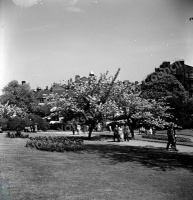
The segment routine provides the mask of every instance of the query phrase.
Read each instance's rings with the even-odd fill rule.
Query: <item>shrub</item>
[[[29,115],[30,120],[31,118],[31,124],[35,124],[36,123],[38,127],[38,131],[39,130],[47,131],[49,128],[49,124],[46,120],[41,118],[41,117],[37,115],[31,114],[32,115]]]
[[[162,140],[167,141],[168,139],[169,138],[165,135],[142,135],[142,138],[152,139],[157,140]],[[191,139],[189,138],[177,137],[176,140],[178,142],[191,142]]]
[[[7,129],[9,130],[13,130],[22,131],[24,128],[26,124],[25,125],[25,120],[17,116],[16,117],[9,119],[7,125]]]
[[[0,119],[0,124],[2,128],[2,130],[6,130],[7,128],[8,118],[3,117],[1,118]]]

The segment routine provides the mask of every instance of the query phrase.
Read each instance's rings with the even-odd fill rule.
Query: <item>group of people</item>
[[[71,125],[71,128],[72,130],[74,136],[76,131],[78,134],[79,135],[81,131],[81,126],[79,124],[75,124],[75,123]]]
[[[142,126],[142,127],[139,128],[139,134],[151,134],[149,135],[154,134],[156,133],[156,131],[155,127],[151,127],[148,129],[146,129],[146,128]]]
[[[118,125],[120,126],[116,125],[114,128],[114,141],[117,139],[118,142],[129,141],[130,135],[130,130],[128,125],[126,124],[122,125],[124,126]]]
[[[132,134],[128,125],[126,124],[122,125],[117,125],[115,126],[113,132],[114,130],[114,142],[117,139],[118,142],[129,141],[129,138],[132,138]],[[168,150],[171,144],[171,149],[172,147],[175,151],[179,151],[178,150],[176,147],[176,136],[177,138],[176,132],[174,126],[174,125],[175,124],[171,123],[167,131],[168,140],[166,148]],[[152,133],[150,134],[153,134],[153,130]]]
[[[34,125],[32,125],[24,127],[24,132],[37,132],[38,130],[36,122]]]

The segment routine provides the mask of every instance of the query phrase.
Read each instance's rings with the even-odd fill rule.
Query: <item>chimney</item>
[[[38,86],[36,90],[37,92],[41,90],[40,86],[39,88]]]
[[[89,74],[90,77],[94,76],[94,72],[91,70]]]
[[[171,67],[170,66],[170,62],[168,61],[164,61],[160,67],[162,69]]]
[[[45,90],[48,90],[48,86],[47,85]]]
[[[185,61],[184,60],[178,60],[178,61],[182,67],[183,65],[184,67]]]
[[[80,80],[80,76],[79,75],[75,75],[75,82],[79,82]]]
[[[26,82],[27,81],[22,81],[22,85],[24,85]]]

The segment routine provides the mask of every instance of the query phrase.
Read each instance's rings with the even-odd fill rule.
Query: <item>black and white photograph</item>
[[[0,200],[193,200],[193,195],[193,15],[193,0],[0,0]]]

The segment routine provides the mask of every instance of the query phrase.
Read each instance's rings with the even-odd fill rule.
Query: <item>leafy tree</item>
[[[40,130],[47,131],[49,128],[49,123],[44,119],[37,115],[31,114],[29,114],[25,119],[27,124],[28,121],[29,125],[32,125],[37,124],[38,129]]]
[[[148,98],[153,99],[159,99],[163,97],[167,98],[166,99],[165,102],[169,104],[172,109],[169,110],[169,113],[175,117],[173,119],[175,123],[176,123],[180,126],[184,126],[184,124],[187,128],[187,124],[191,125],[190,119],[192,119],[191,114],[189,111],[193,109],[189,106],[191,104],[188,95],[188,93],[183,86],[173,75],[169,74],[164,75],[162,78],[158,78],[153,81],[151,79],[155,73],[151,73],[153,74],[148,75],[146,81],[142,83],[142,88],[141,97],[148,99]],[[189,109],[186,108],[189,107]]]
[[[163,97],[167,97],[182,98],[180,99],[185,100],[188,98],[188,94],[184,87],[183,86],[173,75],[169,74],[164,75],[162,78],[158,78],[153,81],[152,82],[151,77],[153,77],[154,73],[150,74],[150,76],[149,74],[144,82],[142,82],[141,89],[141,97],[148,99],[159,99]]]
[[[50,112],[51,106],[48,104],[44,104],[40,105],[37,105],[35,106],[33,114],[37,115],[43,118],[44,117],[48,116],[52,113]]]
[[[118,116],[117,119],[122,119],[126,120],[129,125],[131,120],[132,120],[134,124],[138,124],[142,123],[151,126],[149,125],[154,126],[162,128],[166,125],[167,125],[167,120],[168,120],[172,117],[169,113],[165,112],[170,109],[170,107],[166,105],[164,99],[160,99],[159,101],[154,99],[149,99],[141,98],[139,93],[135,93],[127,87],[126,91],[124,87],[125,86],[119,86],[119,92],[117,92],[117,97],[115,93],[114,96],[115,100],[116,98],[116,102],[120,110],[121,115]]]
[[[12,119],[16,117],[21,118],[21,119],[25,118],[26,114],[26,113],[23,109],[16,107],[18,106],[12,105],[8,105],[8,103],[4,104],[1,104],[0,102],[0,125],[2,125],[3,129],[6,129],[7,127],[8,122]]]
[[[167,100],[170,105],[173,109],[169,112],[174,116],[174,120],[176,124],[183,127],[184,128],[193,128],[193,99],[191,98],[189,98],[185,101],[183,101],[179,98],[171,98]]]
[[[3,93],[0,98],[0,102],[3,104],[7,103],[7,101],[9,105],[15,105],[18,107],[25,109],[29,112],[33,112],[35,105],[35,98],[32,90],[31,89],[29,84],[19,84],[18,81],[14,80],[10,82],[3,88],[2,93],[3,91]]]
[[[16,116],[8,120],[7,125],[7,129],[9,130],[13,130],[11,131],[16,130],[18,132],[20,132],[25,128],[26,124],[24,119],[18,116]]]

